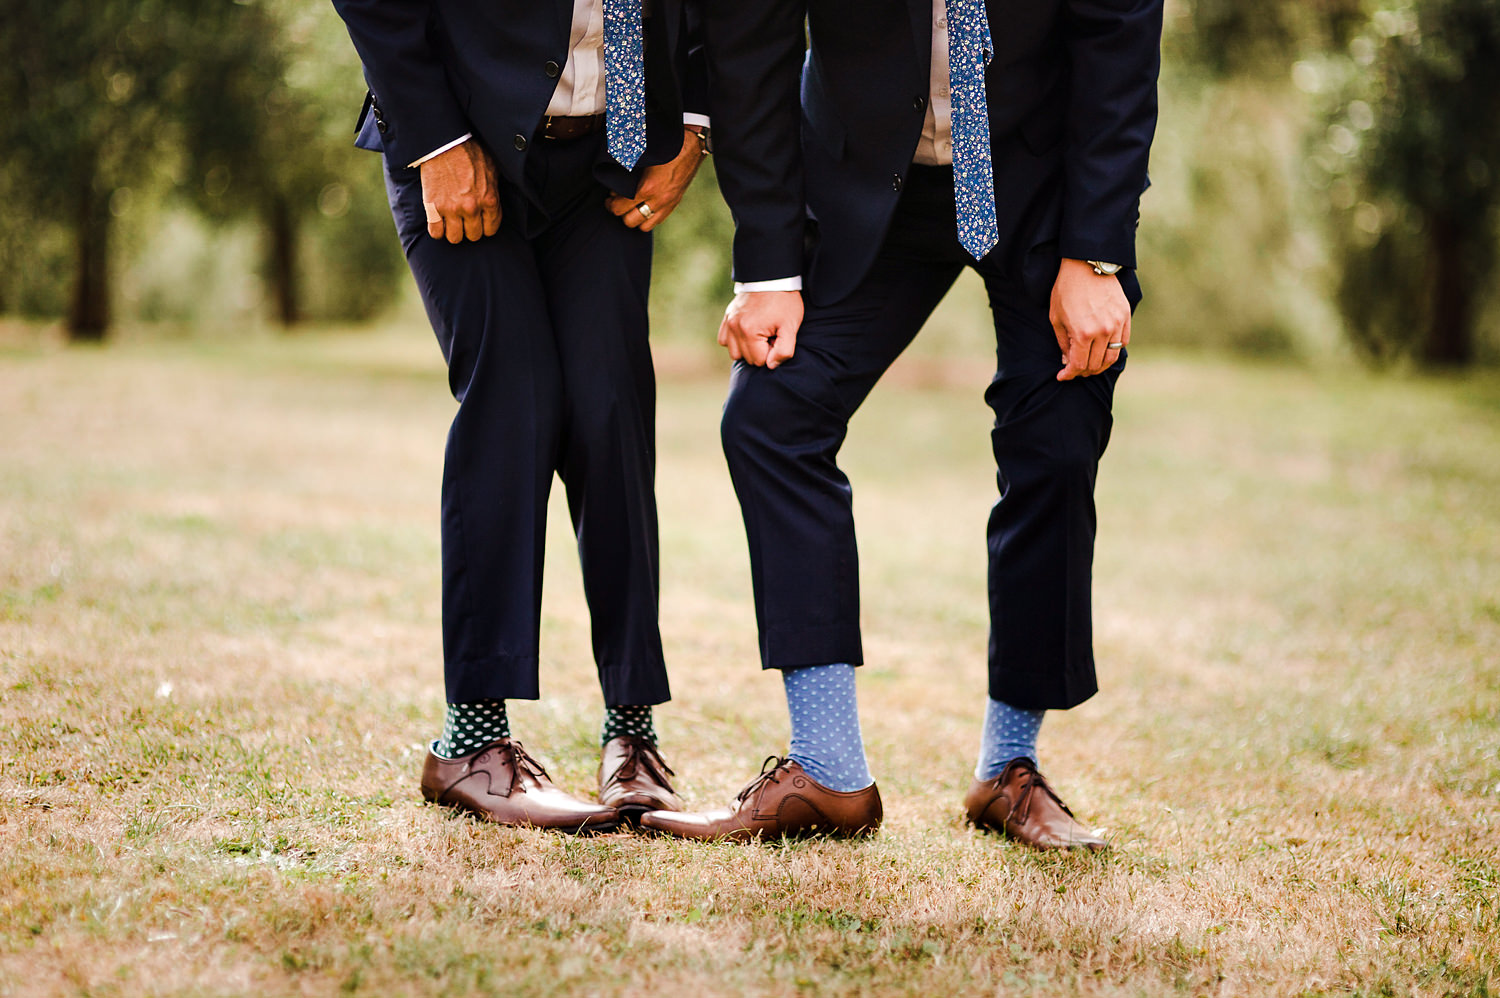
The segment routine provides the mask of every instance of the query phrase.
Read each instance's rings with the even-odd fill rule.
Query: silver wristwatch
[[[1123,265],[1102,261],[1091,260],[1086,261],[1093,269],[1095,273],[1101,276],[1114,276],[1124,269]]]

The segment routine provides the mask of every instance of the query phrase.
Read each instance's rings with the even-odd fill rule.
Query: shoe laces
[[[763,761],[761,773],[742,789],[736,797],[737,802],[742,803],[746,801],[765,785],[779,783],[778,774],[782,768],[790,764],[791,760],[783,757],[773,755],[768,757]]]
[[[495,746],[495,751],[510,763],[511,775],[510,783],[503,796],[508,797],[520,784],[523,773],[538,782],[546,781],[550,783],[550,778],[543,766],[525,751],[521,743],[513,740]]]
[[[624,736],[625,757],[608,782],[613,783],[634,778],[638,772],[643,772],[649,778],[669,792],[676,793],[668,777],[677,775],[664,761],[653,743],[638,736]]]
[[[1019,825],[1025,825],[1029,819],[1034,793],[1039,788],[1057,804],[1071,818],[1074,814],[1053,790],[1043,775],[1028,761],[1023,765],[1018,763],[1015,767],[1023,773],[1019,782],[1019,792],[1011,810],[1012,819]]]

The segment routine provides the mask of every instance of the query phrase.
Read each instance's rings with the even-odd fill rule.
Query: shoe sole
[[[506,827],[541,830],[576,835],[586,835],[612,832],[618,830],[623,822],[619,819],[589,824],[548,826],[524,822],[513,822],[496,819],[487,812],[459,803],[449,803],[426,797],[424,792],[424,798],[430,806],[441,808],[490,824]]]
[[[643,833],[670,837],[685,841],[694,841],[711,843],[768,844],[779,842],[802,842],[814,840],[847,841],[870,839],[879,833],[879,826],[854,829],[830,829],[775,831],[759,830],[747,833],[743,830],[736,830],[712,836],[694,835],[671,829],[641,825],[638,830]]]
[[[1002,827],[997,827],[987,822],[977,821],[971,817],[966,817],[965,824],[980,832],[994,835],[1004,838],[1021,846],[1041,852],[1076,852],[1099,853],[1110,851],[1113,847],[1108,841],[1101,843],[1078,842],[1074,843],[1063,843],[1043,845],[1027,841],[1013,834]]]

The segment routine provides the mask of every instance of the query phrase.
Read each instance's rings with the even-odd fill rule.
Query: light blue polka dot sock
[[[854,667],[847,664],[829,664],[782,671],[791,722],[790,758],[795,761],[817,782],[835,791],[846,792],[861,790],[873,784],[865,756],[858,713]]]
[[[1016,708],[990,697],[988,702],[983,725],[981,749],[975,775],[980,780],[989,780],[999,776],[1007,763],[1023,756],[1037,762],[1036,742],[1045,714],[1045,710],[1031,710]]]
[[[511,736],[504,700],[487,700],[475,703],[447,705],[442,735],[433,745],[433,753],[443,758],[451,759],[470,754],[494,741]]]

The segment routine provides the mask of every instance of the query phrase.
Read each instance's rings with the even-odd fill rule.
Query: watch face
[[[1116,275],[1123,269],[1123,265],[1101,261],[1088,261],[1096,273],[1102,276],[1112,276]]]

